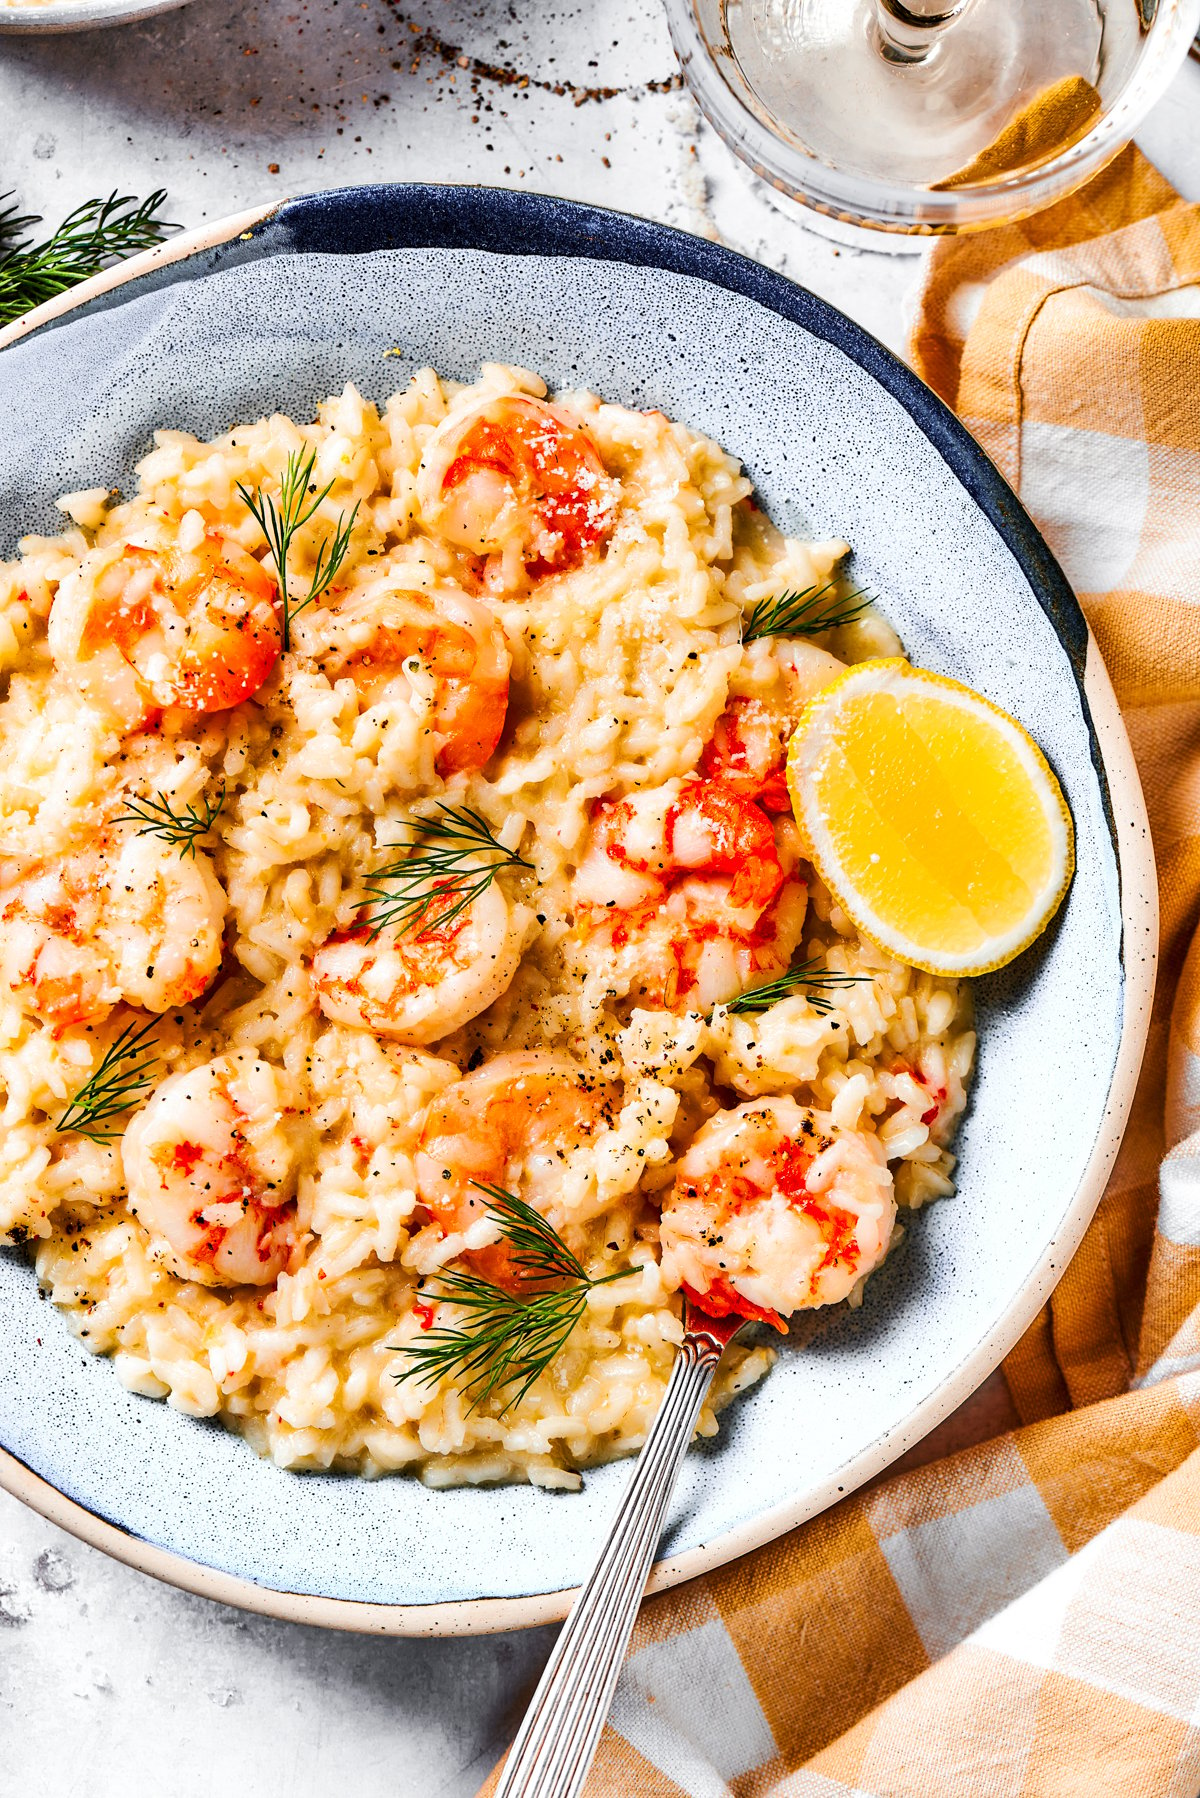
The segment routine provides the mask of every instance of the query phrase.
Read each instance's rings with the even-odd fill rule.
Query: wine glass
[[[805,207],[807,220],[853,238],[867,232],[901,239],[980,228],[1025,216],[1077,187],[1123,147],[1174,75],[1200,27],[1200,0],[666,0],[671,34],[686,77],[703,112],[732,149],[785,200]]]

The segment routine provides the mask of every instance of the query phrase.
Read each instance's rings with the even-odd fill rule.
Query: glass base
[[[922,252],[932,240],[927,236],[915,235],[910,232],[875,229],[825,213],[778,188],[739,162],[737,166],[739,174],[755,196],[769,203],[781,216],[826,240],[856,251],[895,256],[915,256]]]

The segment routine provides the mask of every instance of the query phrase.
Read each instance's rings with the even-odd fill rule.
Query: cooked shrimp
[[[752,647],[747,653],[743,681],[752,691],[732,694],[702,754],[698,770],[703,776],[720,779],[734,790],[754,800],[770,813],[789,813],[790,803],[785,774],[788,742],[810,697],[844,671],[844,664],[819,646],[799,640],[774,639]]]
[[[207,987],[221,964],[225,894],[208,860],[202,854],[190,859],[168,854],[149,837],[134,834],[126,837],[108,871],[108,901],[100,932],[111,948],[123,1000],[155,1013],[193,1002]]]
[[[524,395],[506,394],[484,401],[465,414],[452,414],[434,433],[426,447],[418,479],[418,496],[424,522],[453,546],[478,556],[499,556],[534,579],[575,568],[611,534],[615,522],[616,487],[588,436],[542,401]]]
[[[134,834],[118,844],[110,841],[22,872],[8,888],[0,915],[0,977],[31,1012],[50,1021],[57,1030],[103,1017],[120,1000],[159,1013],[193,1001],[207,988],[221,962],[225,895],[206,858],[186,859],[164,853],[150,839]]]
[[[593,812],[591,842],[574,883],[577,914],[590,943],[610,952],[616,976],[647,1003],[706,1010],[785,970],[799,941],[806,908],[806,888],[795,872],[794,846],[781,827],[786,867],[775,830],[761,808],[720,780],[696,781],[639,791],[622,800],[603,802]]]
[[[700,1128],[678,1166],[675,1187],[660,1217],[664,1272],[713,1315],[741,1315],[785,1326],[781,1320],[795,1310],[837,1303],[883,1260],[889,1245],[896,1214],[891,1175],[877,1138],[838,1131],[826,1115],[807,1110],[790,1098],[767,1098],[717,1113]]]
[[[440,1093],[428,1106],[420,1130],[415,1160],[421,1202],[447,1233],[471,1233],[470,1260],[481,1274],[500,1283],[512,1283],[513,1273],[508,1244],[495,1241],[496,1230],[488,1219],[487,1198],[473,1183],[492,1184],[514,1192],[542,1212],[550,1212],[562,1185],[562,1163],[570,1152],[594,1134],[607,1112],[606,1090],[580,1073],[568,1060],[544,1052],[502,1053]]]
[[[273,1284],[287,1263],[295,1232],[296,1125],[289,1118],[284,1076],[248,1051],[236,1051],[167,1078],[126,1128],[121,1149],[130,1206],[151,1237],[151,1254],[177,1276],[211,1286]]]
[[[121,996],[109,958],[100,943],[99,926],[105,886],[101,857],[83,852],[24,872],[6,888],[0,919],[0,973],[7,988],[19,997],[24,1008],[48,1020],[58,1030],[104,1017]]]
[[[334,619],[338,647],[324,660],[332,677],[349,676],[368,707],[398,696],[418,708],[439,740],[435,767],[441,776],[482,768],[495,750],[504,728],[509,692],[510,655],[501,625],[487,606],[446,582],[431,593],[389,591],[341,610]]]
[[[166,551],[125,544],[92,551],[58,589],[51,611],[47,635],[54,660],[93,701],[107,710],[126,729],[135,728],[160,710],[174,706],[189,714],[204,714],[232,708],[261,688],[280,654],[281,634],[273,579],[251,555],[220,534],[208,531],[193,545],[185,539]]]
[[[372,1031],[411,1045],[428,1044],[452,1033],[491,1005],[509,986],[518,968],[531,915],[525,906],[511,903],[493,881],[456,918],[440,923],[435,915],[412,933],[391,926],[372,938],[366,926],[330,938],[314,955],[313,973],[322,1011],[332,1020]]]

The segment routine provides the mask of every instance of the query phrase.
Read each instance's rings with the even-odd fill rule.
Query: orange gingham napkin
[[[1149,803],[1162,889],[1162,960],[1150,1044],[1127,1140],[1096,1218],[1049,1304],[980,1398],[958,1415],[958,1452],[890,1476],[754,1555],[644,1604],[587,1793],[590,1798],[1109,1798],[1196,1798],[1200,1790],[1200,628],[1200,216],[1131,148],[1083,192],[1020,226],[936,244],[926,272],[912,344],[915,366],[956,408],[1040,523],[1080,596],[1122,702]]]

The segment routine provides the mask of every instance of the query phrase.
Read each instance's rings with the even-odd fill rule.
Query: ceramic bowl
[[[188,0],[0,0],[0,34],[31,35],[85,31],[137,21],[183,6]]]
[[[908,370],[844,316],[789,281],[711,243],[623,215],[507,190],[405,186],[328,192],[205,228],[103,276],[8,330],[0,363],[0,555],[26,531],[58,528],[52,499],[65,489],[124,482],[160,423],[208,434],[276,407],[302,417],[349,378],[380,400],[423,363],[468,380],[484,358],[528,365],[556,386],[585,384],[626,405],[661,409],[710,434],[742,458],[773,518],[792,532],[851,540],[855,575],[876,589],[915,661],[969,683],[1018,716],[1050,756],[1075,814],[1079,867],[1065,909],[1037,946],[1002,973],[978,983],[980,1063],[961,1137],[958,1195],[922,1211],[855,1313],[838,1310],[725,1413],[719,1437],[687,1457],[654,1580],[661,1586],[717,1566],[803,1521],[878,1472],[966,1398],[1014,1343],[1046,1299],[1096,1206],[1121,1135],[1145,1038],[1156,936],[1154,875],[1145,815],[1125,732],[1075,598],[1016,498],[954,417]],[[88,1356],[38,1293],[26,1259],[0,1253],[0,1482],[65,1527],[142,1568],[216,1598],[308,1621],[380,1631],[453,1633],[522,1626],[563,1614],[595,1551],[629,1470],[619,1463],[590,1472],[576,1496],[519,1487],[436,1491],[403,1476],[379,1480],[282,1472],[225,1430],[124,1391],[105,1362]]]

